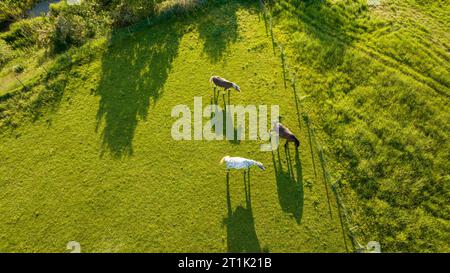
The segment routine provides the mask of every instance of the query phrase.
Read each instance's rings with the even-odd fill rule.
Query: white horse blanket
[[[247,169],[254,165],[258,166],[260,169],[265,170],[265,169],[262,163],[254,160],[240,157],[232,157],[226,156],[222,158],[221,163],[225,162],[227,170],[228,169]]]

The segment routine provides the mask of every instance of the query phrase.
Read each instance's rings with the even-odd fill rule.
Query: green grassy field
[[[341,186],[350,217],[353,221],[353,231],[362,243],[372,240],[378,240],[385,251],[420,252],[449,251],[450,235],[449,231],[450,209],[449,204],[450,182],[448,172],[450,168],[449,126],[450,116],[449,100],[450,88],[450,38],[449,31],[450,1],[379,1],[379,5],[368,6],[365,1],[306,1],[300,5],[295,1],[279,1],[273,9],[274,38],[283,49],[291,74],[296,75],[296,87],[300,96],[309,95],[309,99],[303,102],[301,112],[308,113],[318,129],[317,134],[328,160],[331,175]]]
[[[54,56],[45,55],[42,49],[29,53],[11,50],[1,43],[0,98],[0,252],[65,252],[68,241],[78,241],[83,252],[345,252],[365,245],[370,241],[379,241],[383,252],[450,252],[450,176],[449,106],[450,84],[450,2],[446,0],[383,0],[379,1],[351,0],[300,1],[281,0],[262,6],[259,1],[217,1],[192,12],[138,24],[89,41],[85,45]],[[202,97],[204,107],[214,101],[212,88],[208,82],[210,75],[220,75],[239,83],[242,93],[232,92],[230,103],[236,105],[280,105],[282,120],[301,140],[298,154],[293,147],[273,153],[259,151],[260,141],[174,141],[171,136],[171,128],[176,119],[171,116],[172,107],[182,104],[193,108],[194,97]],[[268,170],[252,169],[248,181],[240,171],[232,171],[229,178],[219,162],[224,155],[248,157],[263,162]],[[25,69],[18,77],[28,87],[23,90],[11,70],[18,63]],[[337,189],[343,206],[338,207],[333,189]],[[218,103],[222,105],[225,99],[219,95]]]
[[[165,252],[256,252],[345,252],[346,248],[335,202],[331,193],[328,198],[324,182],[313,168],[305,129],[299,125],[293,91],[284,88],[281,61],[273,52],[271,40],[257,6],[233,3],[214,8],[197,18],[185,18],[149,27],[142,26],[130,36],[124,31],[111,38],[111,42],[97,40],[86,46],[90,59],[70,66],[44,84],[35,86],[33,90],[56,88],[60,93],[50,106],[39,107],[39,103],[23,108],[36,110],[30,115],[15,115],[8,124],[16,124],[14,129],[6,129],[1,137],[0,192],[0,251],[5,252],[65,252],[68,241],[79,241],[83,252],[137,252],[146,251]],[[208,81],[211,74],[220,74],[239,83],[243,93],[232,93],[231,104],[278,104],[285,122],[302,140],[297,159],[292,145],[290,151],[292,174],[289,174],[285,151],[281,148],[280,155],[259,151],[259,141],[173,141],[170,132],[172,124],[171,108],[179,104],[193,105],[193,96],[202,96],[204,106],[210,103],[213,93]],[[253,168],[249,178],[251,191],[247,199],[242,172],[233,171],[227,181],[225,169],[218,162],[225,155],[245,156],[261,161],[268,167],[265,172]],[[39,101],[38,95],[30,95],[29,100]]]

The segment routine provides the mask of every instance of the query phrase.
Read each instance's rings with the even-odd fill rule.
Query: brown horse
[[[210,83],[213,83],[215,86],[220,87],[225,89],[223,90],[229,90],[230,88],[234,88],[235,90],[239,92],[241,91],[239,86],[233,82],[227,80],[218,76],[212,76],[210,79]]]
[[[294,134],[286,127],[282,124],[278,122],[276,123],[275,123],[272,131],[278,132],[279,137],[285,139],[286,139],[285,147],[287,147],[289,141],[290,142],[294,142],[296,147],[300,146],[300,142]]]

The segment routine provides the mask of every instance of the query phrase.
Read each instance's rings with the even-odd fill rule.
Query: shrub
[[[6,28],[8,24],[9,24],[22,18],[26,11],[30,9],[33,5],[40,0],[2,0],[0,3],[0,29]]]
[[[50,14],[53,25],[54,28],[50,39],[51,49],[53,53],[59,53],[68,49],[73,46],[81,46],[90,38],[94,37],[99,27],[103,23],[97,17],[92,7],[88,4],[70,6],[63,2],[56,4],[52,4],[50,10]]]
[[[14,73],[19,74],[23,72],[24,71],[24,67],[21,65],[15,65],[12,69]]]
[[[60,1],[62,2],[54,3],[50,4],[49,10],[50,16],[56,17],[67,8],[68,5],[64,1]]]
[[[47,28],[47,19],[40,17],[35,18],[22,20],[11,25],[10,30],[0,37],[10,46],[15,49],[22,49],[30,47],[39,43],[39,34],[43,30]]]
[[[9,49],[4,42],[5,41],[0,41],[0,70],[2,69],[4,65],[14,58],[14,54],[13,54],[12,50]]]
[[[156,4],[161,0],[134,0],[130,1],[120,0],[118,1],[114,1],[114,4],[112,6],[111,17],[113,21],[113,27],[119,27],[126,26],[134,23],[144,18],[154,15],[156,10]]]
[[[53,52],[58,53],[66,50],[72,46],[79,46],[83,44],[86,40],[88,36],[86,24],[81,16],[77,15],[61,15],[56,18],[55,23],[55,28],[52,39],[53,39]]]

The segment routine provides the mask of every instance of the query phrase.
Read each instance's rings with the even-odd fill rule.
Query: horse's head
[[[256,162],[256,164],[260,169],[264,171],[265,169],[266,171],[266,169],[262,163],[260,162]]]
[[[226,163],[226,161],[229,157],[230,156],[225,156],[220,160],[220,164],[223,164],[225,161]]]
[[[240,88],[237,84],[233,83],[232,84],[233,87],[236,91],[241,92]]]

